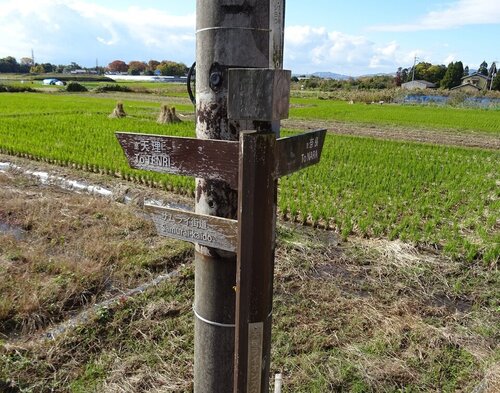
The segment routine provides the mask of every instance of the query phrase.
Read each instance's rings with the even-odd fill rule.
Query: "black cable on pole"
[[[187,91],[192,104],[196,106],[196,98],[192,90],[191,83],[192,78],[196,76],[196,62],[194,62],[190,68],[187,75]]]

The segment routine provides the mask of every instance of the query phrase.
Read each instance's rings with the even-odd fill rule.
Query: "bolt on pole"
[[[197,139],[238,140],[240,131],[259,128],[259,122],[231,120],[227,119],[227,71],[229,67],[268,68],[272,62],[270,57],[272,41],[270,36],[271,12],[271,1],[282,4],[281,0],[197,0],[196,19],[196,54],[197,74],[196,93]],[[196,393],[229,393],[233,391],[235,313],[236,257],[234,253],[197,245],[195,252],[195,342],[194,387]],[[196,179],[196,213],[234,219],[237,215],[237,191],[224,181]]]

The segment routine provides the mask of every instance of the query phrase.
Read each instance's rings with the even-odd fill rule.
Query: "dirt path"
[[[282,122],[283,127],[288,129],[301,130],[323,128],[327,128],[329,132],[341,135],[351,135],[364,136],[392,140],[398,140],[455,146],[472,147],[476,147],[488,149],[500,149],[500,136],[481,133],[463,133],[451,130],[442,130],[414,129],[390,126],[353,124],[332,121],[289,119]]]

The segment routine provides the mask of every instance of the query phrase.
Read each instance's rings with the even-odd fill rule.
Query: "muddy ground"
[[[194,287],[191,245],[159,238],[142,209],[144,197],[188,206],[193,202],[189,199],[132,184],[102,175],[91,174],[0,155],[0,271],[2,277],[0,305],[0,391],[18,392],[23,391],[189,392],[192,388],[193,318],[191,308]],[[282,372],[285,392],[386,391],[434,391],[495,392],[500,385],[498,310],[498,273],[489,267],[453,261],[434,250],[420,250],[410,244],[382,239],[351,238],[343,243],[334,232],[320,231],[279,222],[275,282],[272,373]],[[75,186],[67,180],[77,180],[88,187]]]
[[[500,136],[483,132],[465,131],[459,131],[455,129],[420,129],[413,127],[393,126],[389,125],[353,123],[325,120],[313,120],[297,119],[291,119],[281,120],[282,127],[291,130],[300,131],[325,128],[331,133],[342,135],[348,135],[414,142],[454,146],[471,147],[489,149],[500,149]],[[188,99],[163,97],[159,98],[156,95],[135,93],[134,97],[141,100],[148,101],[156,101],[175,106],[177,104],[181,103],[185,105],[190,103]],[[180,118],[184,121],[186,120],[195,121],[195,115],[191,112],[179,113]],[[106,97],[110,98],[123,99],[123,93],[108,93]],[[89,93],[87,94],[91,96],[96,96]]]
[[[313,120],[288,119],[282,122],[284,128],[296,130],[301,130],[325,128],[331,133],[342,135],[350,135],[386,139],[454,146],[473,147],[488,149],[500,149],[500,137],[491,134],[467,132],[460,133],[455,130],[438,130],[407,128],[399,126],[364,125],[360,124]]]

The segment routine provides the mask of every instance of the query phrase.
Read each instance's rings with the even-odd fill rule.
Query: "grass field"
[[[186,88],[185,84],[177,83],[149,82],[129,81],[122,81],[116,82],[111,79],[108,81],[98,81],[99,77],[94,78],[91,76],[85,77],[83,81],[77,76],[69,77],[65,75],[61,76],[57,74],[51,74],[46,76],[48,78],[54,78],[63,80],[68,83],[72,81],[77,82],[90,90],[109,85],[125,87],[136,93],[146,93],[164,96],[183,98],[187,98]],[[43,85],[41,77],[35,80],[29,75],[22,76],[14,74],[0,74],[0,85],[11,85],[19,87],[30,87],[42,92],[47,91],[53,91],[64,92],[67,86],[47,85]]]
[[[117,101],[102,95],[97,98],[62,95],[30,94],[14,94],[0,97],[2,103],[0,107],[1,131],[0,148],[9,153],[18,153],[51,160],[64,165],[73,164],[89,170],[99,170],[111,173],[119,173],[124,177],[134,176],[139,180],[144,177],[147,181],[162,183],[165,187],[182,188],[190,192],[193,187],[191,179],[174,176],[162,176],[151,173],[140,173],[130,170],[114,136],[115,131],[135,131],[183,136],[193,135],[194,128],[192,123],[187,122],[174,126],[160,126],[154,121],[159,112],[159,104],[154,102],[126,100],[125,109],[129,116],[123,119],[108,119]],[[179,111],[192,110],[192,106],[176,105]]]
[[[351,137],[338,137],[330,136],[326,140],[321,164],[306,171],[294,174],[282,181],[278,198],[281,209],[286,211],[292,220],[304,221],[309,219],[315,224],[323,222],[347,236],[354,233],[367,237],[384,237],[444,247],[445,251],[457,257],[464,257],[470,261],[478,258],[490,262],[497,261],[499,254],[499,232],[500,196],[499,183],[500,154],[496,152],[438,146],[433,146]]]
[[[471,261],[477,259],[490,263],[498,260],[500,253],[499,223],[500,209],[500,156],[500,152],[444,146],[436,146],[344,136],[328,135],[322,161],[318,166],[284,179],[280,182],[279,205],[284,217],[296,221],[333,228],[345,236],[353,234],[369,237],[389,237],[444,249],[450,255]],[[193,194],[194,186],[192,179],[130,170],[114,135],[115,130],[124,131],[189,136],[194,136],[194,123],[189,121],[176,125],[159,125],[154,121],[159,111],[159,102],[136,101],[133,94],[126,95],[125,108],[129,115],[126,119],[110,119],[106,116],[112,111],[116,101],[105,94],[90,96],[27,93],[0,95],[0,148],[4,152],[46,159],[65,165],[72,165],[93,171],[99,171],[189,194]],[[394,118],[403,110],[433,110],[436,118],[449,118],[446,108],[409,108],[376,106],[376,110],[393,111]],[[319,111],[324,107],[338,108],[341,104],[347,109],[359,106],[316,100],[314,110]],[[491,115],[497,112],[464,110],[476,119],[491,121]],[[177,111],[189,113],[193,110],[190,105],[178,104]],[[489,132],[496,133],[500,123],[496,124]],[[471,124],[480,124],[479,120],[469,120]],[[348,115],[354,118],[360,111]],[[307,112],[308,117],[317,112]]]
[[[73,193],[53,186],[42,186],[30,176],[14,175],[0,171],[0,222],[22,229],[21,235],[0,233],[0,392],[69,392],[73,393],[116,392],[191,392],[193,376],[193,313],[194,270],[192,263],[193,245],[156,236],[152,223],[144,217],[139,206],[120,204],[111,199]],[[494,378],[498,369],[498,288],[500,275],[489,266],[450,260],[439,253],[421,251],[403,242],[355,238],[343,243],[331,233],[295,225],[278,225],[274,292],[271,373],[282,372],[284,382],[283,393],[366,392],[444,392],[471,391],[486,380],[491,385],[488,393],[494,393]],[[166,272],[177,273],[132,296],[127,289],[147,284]],[[128,183],[89,173],[87,179],[124,185]],[[71,177],[79,171],[61,168],[59,174]],[[136,193],[146,189],[128,184]],[[18,165],[29,164],[27,160],[14,159]],[[65,321],[66,330],[60,330],[59,321]]]
[[[281,219],[278,228],[274,290],[271,373],[284,373],[284,393],[472,391],[487,384],[494,393],[499,370],[498,300],[500,244],[500,150],[424,144],[328,134],[320,164],[279,181],[279,212]],[[191,200],[193,179],[130,170],[113,133],[118,130],[193,137],[195,125],[190,119],[178,125],[159,125],[155,122],[161,103],[166,101],[191,119],[192,109],[178,86],[147,94],[153,87],[141,84],[137,93],[69,94],[56,91],[49,93],[0,94],[0,152],[61,164],[60,177],[90,177],[95,184],[117,184],[116,190],[138,196],[130,206],[40,184],[28,176],[0,170],[0,225],[0,259],[0,392],[131,392],[164,391],[187,392],[192,390],[193,317],[192,304],[194,285],[191,244],[159,238],[137,202],[146,195],[156,198],[165,192],[92,172],[99,172],[187,194]],[[433,127],[442,132],[500,134],[494,111],[367,105],[303,98],[293,99],[292,117],[302,118],[408,127]],[[126,291],[173,270],[178,274],[138,295],[128,296]],[[58,323],[80,317],[86,315],[54,340],[45,338],[58,331]],[[49,164],[12,157],[14,164],[51,171]],[[121,119],[108,118],[118,99],[124,102],[128,117]],[[306,228],[302,224],[335,230],[346,242],[332,232]],[[469,118],[463,127],[454,111]],[[100,303],[110,297],[114,303]]]
[[[344,101],[335,101],[306,98],[293,98],[291,102],[291,108],[290,113],[291,117],[306,119],[319,119],[343,122],[354,122],[389,125],[405,127],[412,127],[451,130],[465,132],[478,132],[500,134],[500,109],[478,109],[456,108],[444,106],[421,106],[386,104],[382,105],[375,104],[369,105],[362,103],[357,103],[350,105]]]

